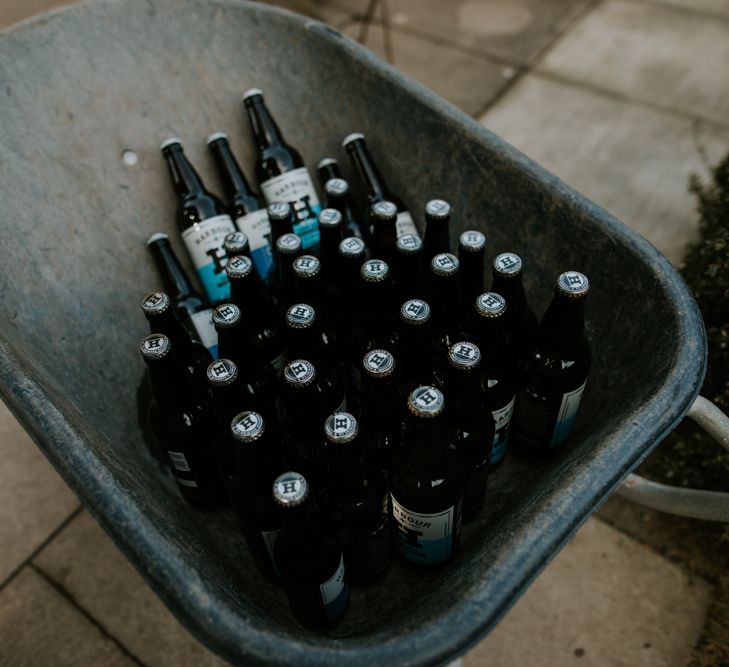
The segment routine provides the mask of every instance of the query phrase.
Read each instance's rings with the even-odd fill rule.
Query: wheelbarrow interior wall
[[[279,634],[297,650],[356,651],[365,646],[390,646],[419,632],[444,646],[466,645],[491,625],[555,550],[686,409],[703,375],[704,339],[694,304],[665,260],[642,239],[442,101],[367,55],[359,46],[320,24],[253,4],[189,0],[97,2],[48,15],[7,33],[0,42],[3,248],[0,335],[4,351],[2,393],[56,467],[169,605],[198,635],[229,657],[246,654],[245,642]],[[158,146],[166,136],[177,135],[207,184],[220,192],[204,140],[212,131],[225,130],[245,171],[253,180],[254,151],[240,100],[243,90],[260,86],[287,139],[298,148],[312,170],[322,156],[336,156],[351,175],[340,141],[351,131],[363,131],[387,180],[419,218],[424,203],[435,196],[449,200],[455,208],[452,243],[465,228],[478,228],[488,236],[488,257],[512,250],[524,257],[526,287],[537,313],[544,312],[557,275],[568,268],[586,272],[592,284],[586,315],[595,365],[572,442],[552,460],[538,466],[511,458],[492,476],[484,515],[465,529],[464,547],[451,566],[424,574],[396,564],[382,585],[354,593],[346,617],[330,636],[314,635],[300,628],[290,616],[282,591],[259,578],[230,513],[202,514],[188,508],[145,450],[136,422],[135,390],[144,366],[136,346],[148,329],[139,305],[144,294],[161,286],[144,244],[151,232],[167,231],[180,257],[185,257],[172,217],[176,204]],[[463,625],[444,630],[438,620],[449,614]],[[121,159],[124,151],[135,151],[140,161],[131,167]]]

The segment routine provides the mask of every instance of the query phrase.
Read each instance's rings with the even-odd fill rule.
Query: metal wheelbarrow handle
[[[729,523],[729,493],[674,487],[650,481],[638,475],[631,473],[616,491],[619,496],[656,510],[685,517]],[[687,414],[693,420],[726,449],[729,450],[729,418],[711,402],[702,396],[697,396]]]

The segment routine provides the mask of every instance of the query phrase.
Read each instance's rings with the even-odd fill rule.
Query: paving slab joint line
[[[83,510],[83,506],[79,504],[70,514],[57,525],[39,545],[32,550],[30,554],[19,563],[4,580],[0,581],[0,592],[20,573],[25,566],[30,564],[32,560],[36,558],[41,553]]]
[[[650,5],[655,7],[688,15],[702,17],[729,23],[729,16],[718,12],[713,12],[709,10],[702,10],[687,6],[681,6],[667,3],[660,0],[630,0],[645,5]]]
[[[114,643],[121,653],[135,663],[140,667],[148,667],[136,656],[119,640],[110,632],[82,606],[74,598],[63,586],[50,577],[47,573],[34,563],[32,562],[27,565],[48,584],[67,602],[71,605],[107,639]]]

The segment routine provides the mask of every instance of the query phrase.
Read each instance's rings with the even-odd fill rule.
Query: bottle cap
[[[339,245],[339,254],[348,258],[355,258],[364,256],[366,249],[365,243],[359,237],[351,236],[342,240]]]
[[[213,312],[213,322],[216,329],[223,329],[233,327],[237,325],[241,317],[241,311],[235,304],[229,303],[224,303],[216,307]]]
[[[338,164],[337,160],[333,158],[329,157],[326,157],[321,160],[320,161],[317,166],[317,169],[320,169],[329,165],[334,164]]]
[[[321,266],[319,259],[312,255],[303,255],[294,260],[293,267],[294,272],[297,277],[306,279],[315,277],[319,273]]]
[[[575,271],[567,271],[560,275],[557,282],[557,290],[562,294],[570,298],[581,298],[586,296],[589,291],[589,282],[587,277],[582,273]]]
[[[142,301],[141,306],[145,314],[145,315],[152,316],[158,315],[170,309],[171,301],[167,294],[163,292],[157,291],[146,295]]]
[[[285,233],[276,240],[277,251],[281,254],[292,255],[297,253],[301,250],[302,244],[301,239],[297,234],[291,233]]]
[[[475,303],[476,309],[476,313],[480,316],[486,318],[494,318],[502,316],[505,313],[507,306],[505,299],[499,294],[492,292],[487,292],[478,296]]]
[[[170,351],[172,347],[171,343],[168,337],[163,334],[154,333],[143,338],[140,344],[140,350],[144,358],[148,360],[155,360],[165,357]]]
[[[327,208],[322,210],[318,217],[319,226],[327,228],[335,228],[342,224],[342,215],[337,209]]]
[[[287,364],[284,370],[283,376],[285,381],[288,386],[296,388],[306,387],[313,383],[316,377],[316,372],[315,368],[311,362],[301,359],[297,359]]]
[[[345,137],[345,138],[342,142],[342,147],[346,149],[352,142],[359,140],[364,140],[365,138],[362,133],[351,133]]]
[[[475,230],[467,230],[460,235],[459,240],[459,250],[476,253],[484,251],[486,244],[486,237],[482,232]]]
[[[450,253],[439,253],[432,258],[431,263],[431,269],[433,273],[439,276],[451,276],[456,274],[459,269],[459,261],[457,257]]]
[[[239,231],[235,231],[227,234],[224,239],[224,250],[229,254],[241,253],[247,249],[249,245],[249,241],[247,235],[243,232]]]
[[[267,207],[267,211],[268,215],[271,220],[285,220],[289,218],[291,214],[291,205],[287,202],[274,202]]]
[[[324,427],[326,437],[329,442],[335,444],[342,444],[351,442],[358,436],[359,428],[357,421],[354,416],[347,412],[335,412],[327,418]]]
[[[247,277],[253,270],[253,265],[251,259],[244,255],[238,255],[228,260],[228,261],[225,267],[227,277],[230,279],[238,279]]]
[[[244,102],[250,98],[257,96],[262,96],[263,94],[262,90],[257,88],[252,88],[243,93],[242,98]]]
[[[384,260],[376,259],[371,259],[363,262],[360,272],[361,277],[367,282],[381,283],[387,279],[389,274],[389,266]]]
[[[239,442],[244,443],[249,443],[258,440],[263,434],[265,430],[265,424],[263,418],[259,413],[252,411],[245,411],[236,415],[231,422],[230,431],[233,438]]]
[[[393,373],[395,366],[395,361],[393,355],[389,352],[383,349],[374,349],[364,355],[363,362],[363,367],[366,373],[371,376],[380,378],[389,376]]]
[[[289,471],[277,477],[273,484],[273,497],[276,503],[281,506],[287,508],[299,506],[305,501],[308,496],[308,484],[305,478],[300,473]]]
[[[381,201],[372,205],[371,210],[372,214],[377,220],[384,221],[392,221],[397,219],[397,208],[394,203],[387,201]]]
[[[447,220],[451,214],[451,207],[449,203],[440,199],[435,199],[427,202],[425,208],[425,214],[428,219],[437,220]]]
[[[223,139],[227,141],[228,137],[227,133],[220,131],[210,134],[206,140],[206,144],[210,144],[219,139]]]
[[[215,387],[220,387],[229,385],[235,381],[238,376],[238,370],[236,365],[232,360],[221,358],[209,364],[207,371],[207,376],[209,383]]]
[[[160,232],[156,232],[149,237],[147,241],[147,246],[160,240],[166,240],[169,238],[167,234]]]
[[[346,180],[339,178],[330,178],[325,184],[324,188],[327,195],[338,197],[344,196],[345,194],[349,192],[349,185]]]
[[[423,249],[423,243],[419,236],[412,234],[405,234],[397,239],[396,246],[398,252],[407,255],[417,254]]]
[[[473,369],[479,366],[481,359],[481,353],[479,347],[472,343],[467,341],[462,341],[456,343],[449,348],[448,353],[449,361],[452,366],[462,369]]]
[[[445,405],[445,401],[443,393],[435,387],[431,386],[420,386],[413,390],[408,399],[408,408],[411,414],[417,417],[426,418],[438,417],[443,412]]]
[[[400,317],[402,321],[410,325],[420,326],[428,322],[431,314],[431,310],[427,302],[419,299],[410,299],[402,304],[400,311]]]
[[[510,278],[519,276],[521,274],[523,265],[521,259],[517,254],[510,252],[506,252],[496,256],[493,262],[493,268],[495,272],[504,277]]]
[[[291,306],[286,313],[286,321],[288,326],[298,329],[302,329],[311,327],[315,321],[316,317],[315,309],[310,305],[303,303],[299,303]]]
[[[168,147],[175,145],[180,145],[181,147],[181,142],[179,138],[175,137],[171,137],[164,140],[160,145],[160,150],[164,150]]]

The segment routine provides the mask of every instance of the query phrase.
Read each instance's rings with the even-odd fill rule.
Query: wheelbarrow
[[[111,0],[85,3],[24,23],[5,33],[0,43],[2,114],[2,239],[0,347],[0,393],[34,440],[119,547],[178,618],[208,647],[235,664],[312,665],[427,665],[444,663],[466,650],[492,628],[571,535],[688,411],[701,386],[706,360],[706,337],[696,304],[670,263],[643,238],[447,103],[381,61],[347,37],[321,23],[272,8],[235,0]],[[339,140],[351,131],[363,131],[390,184],[416,212],[428,198],[446,197],[457,210],[454,237],[467,227],[485,231],[491,255],[513,249],[525,259],[527,288],[538,311],[545,309],[556,276],[567,267],[587,273],[594,289],[588,306],[588,328],[594,351],[593,371],[570,445],[540,465],[511,457],[492,476],[487,507],[479,520],[465,528],[461,551],[449,567],[423,573],[395,564],[382,584],[353,591],[348,613],[331,633],[318,634],[302,629],[290,615],[282,589],[259,578],[231,512],[201,513],[183,504],[171,478],[159,475],[136,423],[135,389],[143,368],[136,344],[147,329],[138,305],[143,294],[159,285],[144,244],[151,232],[163,230],[176,239],[172,213],[175,203],[157,147],[161,138],[177,134],[207,182],[215,182],[203,138],[224,128],[248,171],[255,160],[240,106],[240,93],[261,86],[287,135],[312,165],[324,155],[340,155]]]

